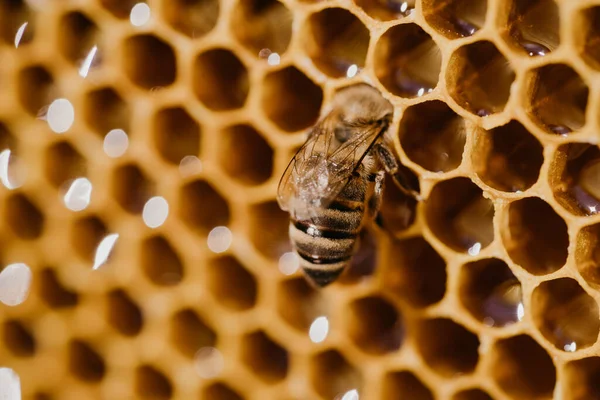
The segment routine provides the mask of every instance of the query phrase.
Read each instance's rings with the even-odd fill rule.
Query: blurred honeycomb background
[[[0,0],[0,208],[0,259],[2,266],[25,262],[34,274],[29,299],[15,307],[0,305],[0,364],[19,374],[24,399],[367,400],[600,399],[599,299],[600,273],[600,3],[596,0],[148,0]],[[276,206],[275,195],[279,176],[336,90],[360,81],[371,84],[396,106],[392,131],[400,159],[418,180],[426,201],[416,204],[388,182],[382,214],[385,229],[370,227],[353,266],[337,284],[318,292],[301,277],[287,238],[287,215]]]

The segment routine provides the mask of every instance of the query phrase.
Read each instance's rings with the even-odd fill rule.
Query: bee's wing
[[[305,219],[314,218],[318,209],[327,207],[339,194],[346,185],[366,154],[384,130],[379,124],[366,124],[351,128],[355,130],[348,140],[333,151],[334,129],[325,119],[323,123],[316,126],[310,137],[297,153],[288,166],[280,182],[278,190],[278,201],[281,208],[292,213],[299,219]]]

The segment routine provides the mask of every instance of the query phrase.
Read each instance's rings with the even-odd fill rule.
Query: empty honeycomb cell
[[[38,238],[42,234],[44,226],[44,216],[37,206],[32,203],[24,194],[18,193],[12,195],[6,199],[5,208],[5,221],[15,234],[22,239],[31,240]]]
[[[240,311],[252,308],[255,304],[257,299],[258,285],[255,277],[234,258],[229,256],[214,259],[209,262],[207,270],[208,278],[208,286],[215,299],[229,309]]]
[[[392,293],[406,300],[412,305],[418,307],[424,307],[438,302],[445,296],[447,276],[445,260],[421,237],[415,237],[394,242],[391,248],[388,262],[382,270],[384,287]]]
[[[28,43],[33,40],[35,31],[35,15],[30,8],[26,0],[5,0],[0,2],[0,33],[4,41],[10,45],[20,46]]]
[[[327,305],[321,292],[309,285],[304,277],[297,277],[286,280],[279,284],[277,292],[277,307],[279,314],[283,320],[295,328],[303,332],[308,332],[313,321],[320,316],[324,316],[327,312]]]
[[[77,292],[68,289],[62,283],[54,270],[50,268],[42,270],[39,277],[39,283],[40,287],[39,292],[41,298],[52,308],[71,308],[77,306],[79,298]]]
[[[149,280],[157,285],[165,286],[176,285],[184,278],[184,267],[179,256],[167,239],[162,236],[154,236],[144,240],[141,245],[141,266],[145,275]]]
[[[564,400],[579,400],[596,399],[600,398],[600,387],[597,382],[600,382],[600,357],[590,357],[572,361],[566,364],[564,368],[564,378],[566,382],[563,389],[562,393]]]
[[[343,355],[336,350],[327,350],[314,356],[311,361],[311,378],[313,386],[322,397],[329,399],[337,398],[345,393],[351,390],[355,389],[359,391],[362,386],[362,377],[359,370],[350,364]]]
[[[578,34],[577,38],[580,42],[577,48],[579,50],[582,57],[588,64],[597,69],[600,69],[600,6],[593,6],[580,11],[581,25],[572,28],[578,30],[582,29],[583,33]]]
[[[490,258],[477,261],[464,265],[461,269],[460,288],[459,293],[462,303],[473,316],[488,326],[502,327],[516,322],[522,319],[524,310],[522,300],[522,291],[521,284],[504,261],[494,258]]]
[[[135,372],[135,391],[139,398],[150,400],[167,400],[171,398],[173,394],[173,387],[168,377],[160,371],[149,365],[140,365]]]
[[[194,92],[199,100],[210,109],[219,111],[235,109],[243,106],[248,95],[249,89],[249,84],[248,73],[245,65],[239,60],[237,56],[228,49],[221,48],[217,48],[206,51],[197,56],[194,65],[192,83]]]
[[[303,45],[306,52],[316,66],[325,73],[333,77],[344,77],[353,75],[350,71],[363,68],[369,44],[370,34],[368,30],[358,18],[347,10],[340,8],[327,8],[309,16],[303,37]]]
[[[293,14],[287,7],[277,0],[243,0],[237,4],[232,16],[232,31],[236,38],[250,51],[257,55],[264,49],[272,53],[276,53],[281,54],[286,51],[291,38],[292,32]]]
[[[252,206],[249,214],[250,232],[250,239],[258,250],[263,254],[270,258],[277,259],[283,254],[291,250],[288,232],[289,226],[289,215],[280,209],[276,201],[269,201]]]
[[[583,143],[569,143],[559,147],[555,153],[552,172],[550,176],[550,183],[552,187],[554,196],[561,205],[571,212],[577,215],[592,215],[600,212],[600,188],[598,177],[600,162],[600,151],[597,145]]]
[[[16,146],[16,139],[14,135],[11,131],[6,123],[0,121],[0,151],[7,149],[14,149]]]
[[[584,279],[595,288],[600,287],[600,248],[599,244],[600,238],[600,223],[583,228],[578,234],[576,243],[575,258],[577,268]]]
[[[104,361],[98,353],[88,344],[80,340],[72,340],[69,344],[68,348],[69,368],[70,372],[77,378],[85,382],[94,383],[101,381],[103,379],[106,372],[106,367]]]
[[[421,103],[406,109],[400,122],[399,135],[401,146],[408,157],[413,161],[428,170],[435,172],[448,172],[458,167],[462,161],[466,137],[465,121],[453,111],[443,102],[437,100]]]
[[[243,363],[245,363],[251,372],[267,383],[275,383],[285,378],[288,372],[288,354],[285,349],[271,339],[268,335],[261,331],[257,331],[244,336],[241,343],[241,356]]]
[[[419,352],[427,364],[439,374],[450,377],[456,374],[464,374],[473,372],[475,369],[479,360],[478,348],[480,343],[477,336],[462,326],[449,319],[441,318],[420,321],[417,326],[414,335]]]
[[[433,90],[437,85],[441,69],[441,51],[431,37],[419,25],[412,24],[402,24],[391,27],[378,41],[375,51],[375,72],[380,82],[391,92],[396,95],[409,98],[421,96]]]
[[[107,235],[107,228],[101,219],[92,215],[76,219],[73,223],[71,231],[71,237],[72,245],[76,253],[83,259],[92,262],[97,248],[102,239]]]
[[[557,5],[554,0],[512,0],[504,3],[503,8],[500,13],[500,25],[507,28],[504,34],[505,40],[514,47],[520,50],[530,56],[543,56],[556,49],[560,43],[559,26],[559,10]]]
[[[50,183],[57,188],[71,180],[86,175],[86,161],[78,151],[67,141],[61,141],[53,144],[46,151],[45,169],[46,176]]]
[[[567,226],[563,219],[545,202],[538,198],[530,197],[511,203],[503,221],[505,228],[501,229],[502,237],[506,249],[512,260],[534,275],[548,274],[561,268],[567,260],[569,240],[567,230]]]
[[[480,251],[491,243],[494,238],[493,227],[494,207],[492,201],[483,197],[483,191],[467,178],[454,178],[439,183],[434,187],[426,204],[426,218],[432,232],[447,245],[457,251],[465,251],[472,255],[477,255]]]
[[[96,25],[90,17],[80,12],[70,12],[62,17],[59,27],[58,37],[59,49],[62,55],[70,61],[78,66],[82,62],[92,49],[93,47],[98,45],[98,29]]]
[[[172,0],[162,2],[162,15],[173,28],[193,39],[199,38],[212,30],[215,26],[219,17],[220,7],[220,2],[217,0]]]
[[[531,117],[539,126],[550,134],[567,135],[582,128],[586,124],[585,116],[588,100],[589,89],[577,72],[567,65],[559,64],[549,64],[530,72],[531,86],[529,90],[529,104],[525,107]]]
[[[478,0],[474,1],[466,0],[446,0],[442,1],[430,0],[424,0],[422,3],[423,14],[427,22],[438,31],[445,36],[452,39],[471,36],[483,27],[485,23],[487,10],[487,0]]]
[[[134,164],[125,164],[114,170],[112,176],[112,194],[115,199],[124,210],[130,213],[137,214],[141,213],[146,202],[152,195],[154,188],[154,183]]]
[[[38,116],[43,111],[44,107],[48,106],[54,99],[58,97],[58,91],[55,85],[53,77],[43,65],[34,65],[25,68],[19,71],[17,79],[17,90],[18,100],[28,113],[34,116]]]
[[[483,182],[496,189],[511,192],[518,192],[526,190],[537,181],[544,160],[543,153],[543,148],[539,141],[522,125],[514,120],[507,124],[489,131],[478,130],[475,145],[478,150],[473,153],[473,163],[474,169]]]
[[[133,83],[145,89],[151,89],[163,87],[171,85],[175,81],[177,72],[176,57],[174,52],[169,43],[151,34],[140,34],[126,39],[123,44],[123,71]]]
[[[446,72],[446,77],[449,93],[458,104],[475,115],[483,117],[496,113],[502,112],[509,98],[512,84],[515,79],[515,74],[509,62],[493,43],[488,41],[480,41],[460,47],[452,54]]]
[[[113,289],[107,294],[106,301],[106,318],[109,324],[118,332],[126,336],[136,336],[142,330],[144,321],[142,311],[139,307],[123,289]]]
[[[185,156],[192,155],[198,156],[200,152],[201,128],[197,121],[182,107],[172,107],[159,110],[154,118],[153,136],[155,145],[160,155],[167,161],[173,164],[179,165],[181,161]]]
[[[430,389],[416,376],[412,372],[406,371],[398,371],[396,372],[390,372],[385,375],[382,387],[382,400],[410,399],[413,400],[434,400],[434,397]]]
[[[532,313],[535,324],[545,337],[558,348],[565,351],[571,352],[591,346],[596,342],[600,329],[599,311],[596,301],[582,289],[575,280],[568,278],[563,278],[541,283],[534,291],[532,297]]]
[[[492,354],[491,376],[501,388],[505,392],[513,399],[523,400],[538,399],[551,399],[556,382],[556,370],[552,360],[543,348],[533,339],[527,335],[519,335],[498,341],[493,347]]]
[[[385,182],[385,189],[383,195],[383,199],[381,207],[377,216],[377,222],[388,231],[394,233],[398,233],[403,231],[410,227],[414,222],[417,214],[416,209],[418,201],[411,196],[407,196],[398,186],[390,176],[386,173]],[[409,177],[411,187],[419,187],[417,176],[409,169],[402,166],[400,166],[404,171],[404,175]]]
[[[212,384],[204,389],[201,397],[202,399],[221,400],[243,400],[244,398],[237,392],[224,383],[217,382]]]
[[[84,106],[83,110],[84,118],[89,126],[99,135],[103,138],[111,129],[122,129],[126,131],[129,129],[129,117],[130,111],[128,105],[114,88],[108,87],[104,87],[92,91],[86,94],[84,101]]]
[[[468,389],[455,394],[452,398],[452,400],[494,400],[489,394],[484,391],[480,389]]]
[[[196,353],[201,347],[214,346],[217,339],[216,333],[191,309],[185,309],[179,311],[173,315],[171,320],[170,335],[171,341],[177,350],[187,357],[193,358]]]
[[[235,125],[225,129],[221,136],[220,163],[224,170],[232,177],[247,185],[256,185],[265,182],[271,176],[273,168],[273,151],[268,142],[252,127],[248,125]]]
[[[31,357],[35,355],[37,348],[37,342],[29,328],[25,326],[22,322],[14,319],[7,319],[3,321],[2,334],[2,338],[5,348],[12,354],[17,357]]]
[[[402,318],[394,306],[387,301],[380,297],[371,296],[353,301],[349,307],[348,332],[351,338],[355,343],[359,347],[366,352],[374,354],[382,354],[394,351],[400,348],[404,334],[404,328]]]
[[[197,180],[187,184],[181,189],[180,198],[180,207],[181,212],[180,216],[184,223],[192,229],[204,234],[208,233],[211,229],[217,226],[228,225],[230,216],[229,207],[227,203],[219,193],[215,191],[210,184],[202,180]]]
[[[100,4],[115,17],[121,19],[125,19],[129,17],[131,10],[135,4],[136,4],[141,0],[99,0]]]
[[[377,0],[355,0],[355,3],[365,11],[370,16],[375,19],[385,21],[398,19],[407,16],[411,15],[414,11],[416,0],[401,0],[397,1]]]
[[[291,132],[306,128],[315,123],[318,118],[323,98],[322,89],[295,67],[288,67],[281,70],[269,73],[265,78],[262,87],[262,106],[267,116],[283,130]]]

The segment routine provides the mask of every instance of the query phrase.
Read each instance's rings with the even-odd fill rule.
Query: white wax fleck
[[[92,183],[86,178],[79,178],[74,180],[68,190],[63,199],[66,207],[73,211],[81,211],[88,207],[90,203],[91,199],[92,187]]]
[[[195,361],[196,371],[201,378],[208,379],[214,378],[220,374],[224,367],[224,358],[219,350],[213,347],[205,347],[198,350],[194,357]]]
[[[80,76],[85,78],[88,74],[93,62],[97,52],[97,46],[93,46],[91,50],[89,52],[82,64],[79,70],[79,74]]]
[[[212,229],[209,234],[207,240],[207,244],[210,250],[216,253],[221,253],[227,251],[231,245],[233,237],[231,232],[228,227],[223,226],[219,226]]]
[[[160,196],[156,196],[148,200],[144,206],[143,210],[142,215],[143,220],[146,225],[151,228],[156,228],[160,226],[164,223],[168,216],[169,212],[169,206],[168,202],[164,198]]]
[[[149,6],[145,3],[137,3],[132,7],[130,14],[130,23],[134,26],[139,27],[145,25],[150,19],[151,15],[151,11]]]
[[[56,133],[63,133],[69,130],[73,124],[75,116],[74,108],[70,101],[64,98],[60,98],[53,101],[48,108],[47,114],[46,116],[47,122],[51,130]]]
[[[356,64],[352,64],[349,68],[348,66],[347,73],[346,71],[347,78],[351,78],[355,76],[356,75],[358,71],[358,67]]]
[[[105,237],[99,244],[96,251],[93,268],[95,270],[101,266],[106,263],[113,249],[116,242],[119,237],[119,234],[110,234]]]
[[[24,302],[27,298],[29,293],[32,280],[32,273],[29,267],[23,263],[15,263],[7,266],[0,273],[0,302],[1,302],[9,306],[15,306]]]
[[[296,253],[292,252],[285,252],[279,259],[278,265],[280,272],[286,275],[291,275],[295,273],[298,269],[300,265],[299,262],[299,258]]]
[[[125,153],[127,149],[129,144],[128,135],[124,130],[120,129],[113,129],[107,133],[104,139],[103,146],[103,150],[109,157],[113,158],[117,158],[121,156]]]
[[[344,394],[341,399],[342,400],[359,400],[359,395],[357,390],[356,389],[352,389]]]
[[[29,22],[24,22],[18,29],[15,35],[14,42],[15,48],[18,48],[24,34],[26,27],[27,29],[28,23]]]
[[[21,400],[21,391],[20,378],[11,368],[0,368],[0,400]]]
[[[326,316],[320,316],[313,321],[309,329],[309,336],[310,340],[314,343],[318,343],[323,342],[326,338],[329,332],[329,322]]]

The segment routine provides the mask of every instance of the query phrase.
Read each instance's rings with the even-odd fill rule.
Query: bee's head
[[[366,84],[360,84],[345,88],[337,92],[333,100],[333,108],[339,110],[342,115],[344,120],[348,121],[357,120],[374,120],[391,122],[394,110],[392,104],[382,96],[378,90]]]

